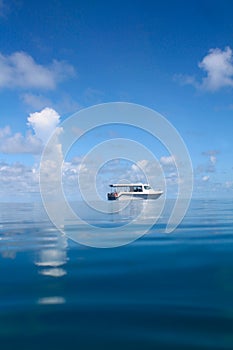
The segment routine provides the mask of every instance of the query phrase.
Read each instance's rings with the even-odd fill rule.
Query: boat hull
[[[155,199],[159,198],[162,194],[164,192],[160,191],[157,191],[159,192],[149,193],[143,193],[133,192],[135,193],[130,192],[108,193],[108,200],[117,200],[115,199],[122,200],[141,199]]]
[[[141,199],[146,200],[155,200],[159,198],[162,194],[164,192],[148,193],[149,194],[141,193],[133,193],[128,192],[124,193],[119,193],[116,199],[121,200]]]

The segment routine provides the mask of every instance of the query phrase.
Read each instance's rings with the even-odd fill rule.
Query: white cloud
[[[168,176],[168,173],[172,173],[176,171],[176,160],[173,154],[169,156],[162,156],[160,159],[160,163],[163,169],[164,173],[166,173],[166,176]]]
[[[30,167],[26,166],[21,163],[12,163],[12,164],[4,162],[0,162],[0,195],[4,195],[29,192],[39,192],[38,181],[38,171],[36,167]]]
[[[214,49],[211,49],[207,55],[203,59],[199,64],[199,68],[205,71],[207,75],[202,81],[202,88],[207,90],[214,91],[218,90],[223,87],[227,87],[228,86],[233,87],[233,60],[232,51],[230,47],[226,47],[224,51],[218,48]]]
[[[175,160],[174,156],[163,156],[160,158],[160,162],[162,165],[169,166],[174,166],[175,164]]]
[[[54,109],[50,108],[44,108],[43,110],[39,112],[31,113],[27,120],[28,120],[28,125],[34,130],[36,137],[42,141],[44,145],[45,144],[54,131],[57,129],[58,133],[63,129],[57,127],[60,122],[60,117],[59,115]]]
[[[137,175],[136,181],[143,182],[148,181],[153,188],[156,189],[161,188],[159,189],[165,190],[166,186],[168,191],[174,192],[174,189],[176,189],[179,183],[184,182],[184,179],[180,178],[176,170],[176,160],[174,155],[170,155],[168,156],[163,156],[160,158],[160,162],[153,162],[146,160],[141,160],[136,163],[132,165],[131,170],[127,175],[127,179],[132,179],[132,182],[135,182],[135,175]],[[145,174],[147,174],[147,179],[146,181]]]
[[[131,166],[126,175],[126,179],[131,182],[140,182],[144,183],[147,182],[155,189],[164,189],[164,176],[163,171],[159,163],[159,162],[154,159],[153,161],[146,159],[142,159],[137,162]]]
[[[28,123],[33,129],[37,137],[42,140],[45,145],[49,139],[51,135],[53,135],[45,149],[40,165],[41,174],[40,181],[43,188],[43,193],[47,195],[59,195],[60,175],[60,169],[64,160],[63,157],[62,145],[60,142],[59,137],[62,131],[63,131],[62,127],[57,127],[60,121],[60,117],[58,113],[54,110],[50,108],[46,108],[40,112],[32,113],[28,119]]]
[[[58,127],[58,125],[60,122],[60,117],[56,111],[50,108],[45,108],[40,112],[32,113],[28,118],[28,126],[33,129],[34,134],[30,129],[25,136],[20,133],[13,134],[9,126],[0,129],[0,152],[7,154],[40,154],[44,146],[54,131],[56,131],[57,136],[62,132],[62,128]]]
[[[23,88],[46,89],[53,89],[56,87],[57,83],[63,80],[67,77],[75,75],[74,67],[65,62],[54,60],[50,65],[46,66],[37,63],[31,56],[24,52],[16,52],[8,56],[0,53],[0,88],[13,88],[18,87]]]
[[[218,48],[210,49],[208,53],[197,66],[204,72],[206,76],[202,78],[200,82],[193,76],[184,75],[180,74],[175,76],[175,80],[178,80],[181,84],[186,85],[193,85],[195,88],[207,91],[211,91],[213,92],[225,87],[233,87],[233,53],[230,47],[227,47],[223,50]]]
[[[5,129],[0,129],[0,151],[1,153],[10,154],[38,154],[40,153],[42,149],[42,145],[41,141],[30,132],[24,137],[22,134],[18,133],[12,134],[10,128],[8,127],[3,128]],[[7,133],[3,131],[7,129]]]
[[[47,152],[43,161],[40,165],[44,175],[43,180],[47,187],[48,193],[56,193],[60,179],[59,168],[63,161],[62,145],[59,140],[59,136],[63,129],[58,126],[60,122],[60,116],[56,111],[50,108],[45,108],[42,111],[30,114],[27,125],[33,130],[29,130],[25,137],[20,133],[12,134],[10,127],[8,126],[0,130],[0,152],[10,154],[21,154],[26,153],[35,155],[40,154],[51,135],[54,134],[49,150],[47,146]],[[19,163],[13,164],[0,163],[0,195],[3,196],[8,193],[14,193],[38,192],[39,188],[39,174],[38,167],[27,167]]]
[[[202,177],[202,181],[205,182],[209,181],[210,177],[206,175]]]
[[[179,179],[177,172],[170,172],[166,174],[165,173],[166,182],[167,186],[176,186],[184,180],[180,178]]]
[[[216,156],[212,155],[210,157],[210,162],[214,165],[215,165],[217,160]]]
[[[219,153],[219,151],[217,150],[210,150],[202,152],[202,156],[203,155],[208,157],[208,163],[204,165],[200,165],[198,168],[198,171],[201,172],[206,172],[211,173],[209,172],[214,172],[216,171],[215,167],[217,160],[217,156]]]

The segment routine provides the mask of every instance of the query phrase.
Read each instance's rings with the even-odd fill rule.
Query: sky
[[[49,0],[45,1],[13,0],[0,0],[0,201],[15,200],[34,200],[39,197],[39,170],[42,151],[54,130],[62,130],[62,122],[78,111],[100,103],[117,102],[135,103],[153,109],[165,117],[177,130],[187,146],[192,162],[194,178],[193,198],[233,198],[233,149],[232,145],[233,117],[233,2],[229,0],[163,1],[93,1]],[[174,154],[170,154],[159,142],[146,133],[124,125],[109,125],[92,131],[73,146],[64,159],[63,180],[68,196],[77,184],[77,174],[84,169],[84,155],[99,143],[115,137],[132,138],[146,147],[154,154],[163,170],[168,194],[174,196],[177,192],[179,180],[174,164]],[[147,159],[142,158],[136,163],[120,159],[114,159],[101,167],[96,179],[102,198],[106,193],[108,184],[126,178],[133,181],[144,181],[143,167],[148,169],[152,179],[156,177],[156,171]],[[91,164],[85,171],[92,172]]]

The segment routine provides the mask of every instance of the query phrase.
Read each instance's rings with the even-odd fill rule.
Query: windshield
[[[147,190],[151,189],[151,186],[147,185],[146,186],[145,184],[144,189]]]

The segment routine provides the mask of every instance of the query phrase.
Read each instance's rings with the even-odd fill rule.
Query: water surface
[[[150,232],[133,243],[119,248],[99,249],[82,246],[69,239],[54,227],[40,204],[6,203],[0,205],[0,339],[1,349],[62,349],[66,348],[89,349],[215,349],[233,349],[233,201],[226,200],[216,201],[193,200],[185,218],[176,230],[169,235],[163,233],[167,218],[165,213]],[[89,217],[91,223],[105,227],[113,225],[114,219],[105,215],[101,219]],[[122,218],[122,222],[129,219],[130,212]]]

